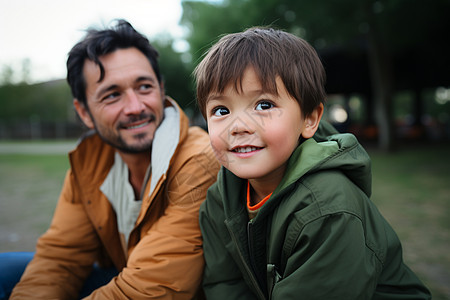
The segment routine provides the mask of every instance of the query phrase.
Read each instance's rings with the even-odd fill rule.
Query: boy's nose
[[[230,134],[232,135],[247,134],[253,134],[255,131],[253,121],[249,120],[248,118],[238,117],[233,121],[233,122],[230,127]]]

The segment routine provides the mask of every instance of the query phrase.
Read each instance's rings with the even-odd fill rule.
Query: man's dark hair
[[[70,86],[74,98],[81,102],[86,106],[86,82],[83,73],[83,67],[86,59],[91,60],[99,66],[100,70],[100,77],[98,82],[102,81],[105,75],[104,68],[99,59],[102,56],[113,52],[119,49],[136,48],[146,56],[150,63],[156,75],[158,81],[161,83],[161,77],[158,64],[158,53],[149,42],[147,38],[135,30],[130,23],[124,20],[118,20],[116,26],[104,30],[92,29],[88,29],[85,37],[73,47],[69,53],[67,64],[67,80]]]

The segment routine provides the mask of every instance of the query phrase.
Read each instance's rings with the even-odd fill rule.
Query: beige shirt
[[[123,161],[118,153],[116,151],[114,159],[114,163],[108,175],[100,188],[100,189],[108,199],[113,207],[117,217],[118,228],[125,253],[127,248],[129,236],[134,227],[141,208],[142,200],[140,199],[135,199],[134,191],[129,181],[129,173],[128,166]]]

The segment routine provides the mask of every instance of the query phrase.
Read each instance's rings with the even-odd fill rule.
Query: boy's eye
[[[267,101],[262,101],[258,103],[255,109],[258,110],[265,110],[273,108],[274,106],[271,102]]]
[[[222,116],[228,114],[229,114],[229,110],[225,107],[217,107],[213,109],[212,114],[216,116]]]

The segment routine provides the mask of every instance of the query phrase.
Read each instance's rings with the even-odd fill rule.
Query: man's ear
[[[82,121],[88,128],[92,129],[94,128],[94,124],[90,114],[88,110],[83,103],[77,100],[77,99],[73,99],[73,104],[77,113]]]
[[[161,79],[160,86],[160,91],[161,97],[163,100],[164,102],[165,96],[165,92],[164,83]]]
[[[324,108],[323,104],[321,103],[320,105],[315,108],[313,112],[306,117],[304,121],[304,128],[302,132],[302,137],[306,139],[310,138],[314,135],[318,128],[321,119],[323,114]]]

